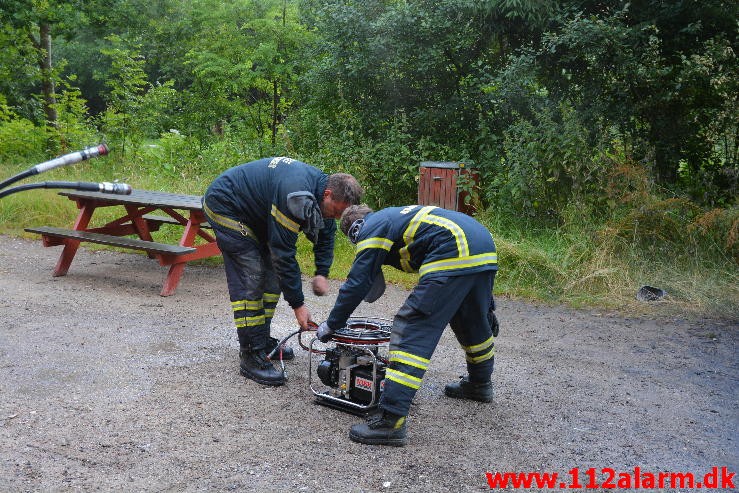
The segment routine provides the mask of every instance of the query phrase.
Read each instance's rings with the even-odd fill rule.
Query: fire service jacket
[[[390,207],[367,215],[357,238],[356,255],[347,279],[340,289],[336,303],[327,320],[328,327],[336,330],[344,326],[347,320],[369,291],[376,277],[381,271],[382,265],[389,265],[406,272],[418,272],[421,279],[457,276],[498,269],[496,248],[490,232],[480,223],[466,214],[432,206],[411,205],[404,207]]]
[[[304,303],[300,268],[295,258],[298,232],[303,231],[313,244],[316,270],[315,275],[328,276],[333,257],[336,223],[334,219],[323,219],[320,212],[320,203],[327,185],[328,176],[316,168],[305,163],[285,157],[275,157],[262,159],[230,168],[217,177],[209,187],[203,199],[205,213],[216,228],[228,228],[250,237],[269,248],[273,264],[285,300],[295,309]]]

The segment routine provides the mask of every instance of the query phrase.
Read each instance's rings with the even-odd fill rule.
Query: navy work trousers
[[[492,295],[495,271],[485,271],[479,273],[457,276],[422,278],[406,300],[394,319],[389,348],[389,361],[379,407],[395,414],[406,416],[413,398],[420,385],[433,353],[447,324],[449,324],[465,353],[470,381],[489,382],[493,370],[494,360],[494,340],[488,314],[493,302]]]

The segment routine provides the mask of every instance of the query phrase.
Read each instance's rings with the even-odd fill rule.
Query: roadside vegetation
[[[461,161],[477,170],[479,181],[463,181],[460,186],[496,239],[501,265],[495,288],[499,295],[608,310],[736,318],[739,311],[738,105],[737,4],[718,0],[654,2],[524,2],[502,0],[384,1],[239,0],[229,1],[128,0],[60,1],[11,0],[0,14],[0,178],[5,178],[51,157],[105,141],[111,149],[110,156],[50,172],[36,180],[123,181],[135,187],[201,195],[214,176],[230,166],[266,156],[289,155],[333,172],[352,172],[366,188],[366,202],[375,208],[416,203],[420,161]],[[0,234],[23,235],[23,227],[42,225],[69,226],[77,213],[71,202],[50,190],[18,193],[0,200]],[[344,278],[354,255],[350,244],[339,234],[333,277]],[[636,303],[634,294],[642,284],[663,288],[669,295],[659,303]],[[311,272],[310,245],[300,242],[300,260],[306,272]],[[410,287],[414,277],[388,270],[388,280]]]

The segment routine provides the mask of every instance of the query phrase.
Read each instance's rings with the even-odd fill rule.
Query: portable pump
[[[313,339],[310,344],[309,375],[309,386],[315,397],[317,403],[359,415],[365,414],[376,408],[383,388],[386,367],[388,363],[387,352],[392,324],[389,320],[374,318],[350,318],[347,322],[346,326],[334,332],[326,345],[325,351],[320,351],[315,348],[317,339]],[[324,359],[315,365],[315,379],[313,369],[316,354],[323,355]]]

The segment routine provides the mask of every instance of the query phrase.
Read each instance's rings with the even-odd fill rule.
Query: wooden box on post
[[[465,204],[465,199],[468,195],[467,191],[458,189],[458,180],[460,176],[471,179],[471,184],[477,187],[478,173],[461,162],[447,162],[425,161],[420,163],[420,174],[418,190],[418,205],[433,205],[448,209],[462,212],[471,215],[476,213],[474,203]]]

